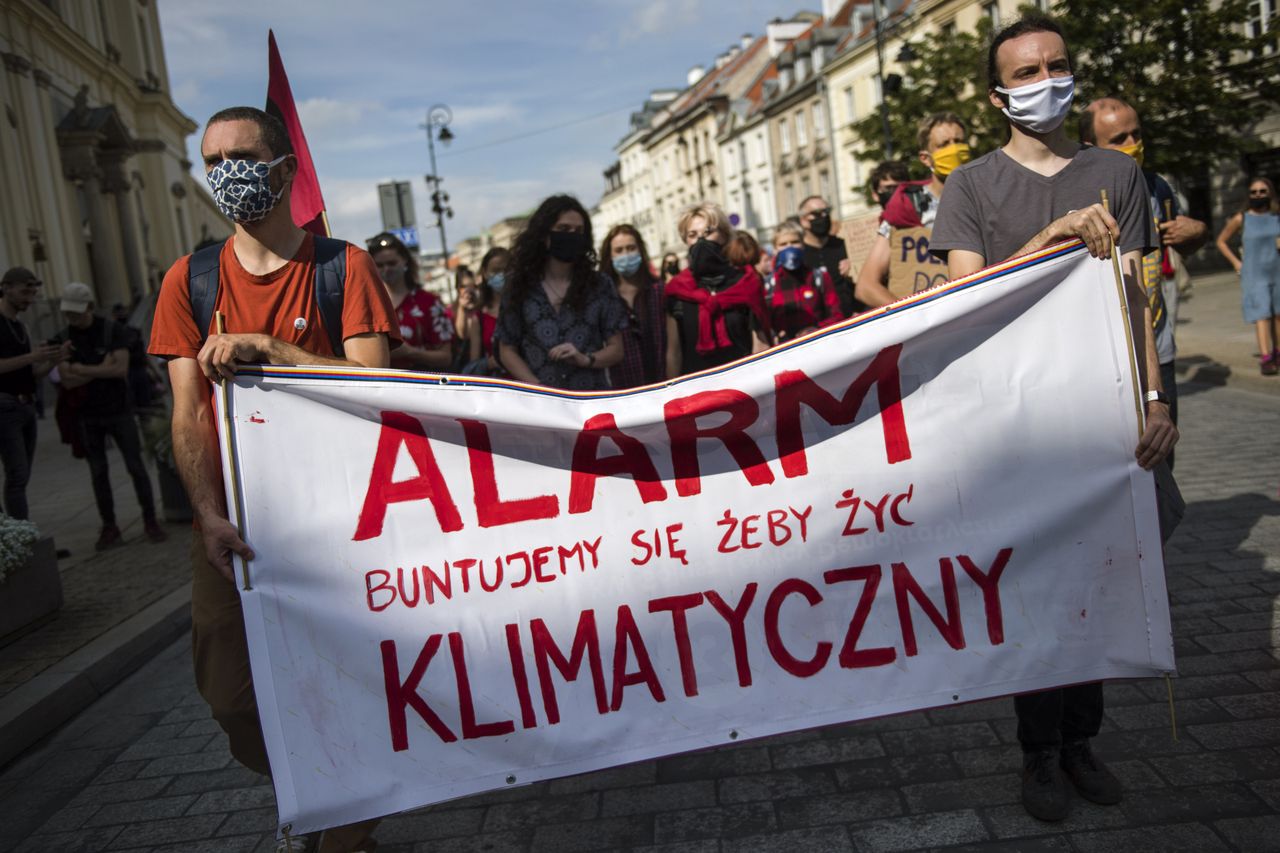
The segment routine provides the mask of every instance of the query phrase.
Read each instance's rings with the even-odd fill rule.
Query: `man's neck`
[[[804,234],[803,240],[806,245],[818,248],[824,248],[830,238],[830,235],[820,238],[810,232],[805,231]]]
[[[266,275],[282,267],[295,256],[306,236],[306,232],[293,223],[288,204],[280,204],[264,221],[248,224],[236,224],[233,246],[238,259],[245,270],[254,275]]]
[[[6,298],[0,297],[0,315],[10,320],[17,320],[19,313],[18,309]]]
[[[930,193],[937,199],[941,199],[945,183],[935,174],[931,173],[931,180],[927,187]]]
[[[1045,176],[1051,176],[1062,170],[1081,149],[1079,144],[1068,139],[1064,124],[1044,135],[1036,134],[1026,130],[1015,124],[1011,124],[1011,138],[1003,148],[1004,153],[1016,162],[1032,171]]]

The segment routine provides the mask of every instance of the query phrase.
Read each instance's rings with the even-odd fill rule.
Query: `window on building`
[[[802,109],[794,113],[794,118],[796,130],[796,139],[797,145],[802,147],[808,144],[807,131],[804,110]]]
[[[819,173],[819,186],[818,193],[825,199],[831,199],[832,195],[831,191],[830,176],[826,170]]]
[[[827,134],[826,122],[824,106],[822,102],[816,102],[813,106],[813,121],[815,138],[820,140],[826,138]]]
[[[997,0],[990,0],[990,2],[984,3],[982,7],[982,12],[990,21],[994,29],[1000,27],[1000,12]]]
[[[883,91],[882,82],[879,73],[872,75],[873,98],[877,107],[883,100]]]
[[[763,130],[757,132],[756,136],[755,161],[756,165],[764,165],[767,161],[767,147]]]
[[[784,186],[784,193],[783,197],[784,209],[789,211],[797,209],[794,186],[791,182],[787,182]]]
[[[954,37],[957,32],[957,26],[954,20],[941,24],[940,30],[940,34],[943,40],[947,40]],[[1046,0],[1037,0],[1038,3],[1044,3]]]
[[[781,149],[783,154],[789,154],[791,150],[790,132],[788,123],[785,118],[778,121]]]
[[[855,93],[855,89],[851,86],[845,88],[843,92],[844,101],[845,117],[845,122],[853,122],[857,117]]]
[[[1280,27],[1280,23],[1277,19],[1277,0],[1251,0],[1248,9],[1246,27],[1246,34],[1252,38],[1258,38],[1269,35],[1273,36],[1258,49],[1254,50],[1252,55],[1256,58],[1277,53],[1277,39],[1274,35]]]

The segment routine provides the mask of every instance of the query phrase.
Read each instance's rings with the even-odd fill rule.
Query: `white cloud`
[[[703,4],[697,0],[647,0],[637,8],[631,19],[631,28],[634,33],[645,35],[658,35],[691,25],[697,22]]]

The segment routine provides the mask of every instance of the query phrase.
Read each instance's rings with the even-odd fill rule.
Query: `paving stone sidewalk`
[[[59,565],[65,602],[56,619],[0,649],[0,699],[149,606],[190,581],[188,552],[191,534],[190,523],[164,525],[170,541],[153,545],[143,536],[140,510],[121,455],[113,449],[108,452],[117,517],[126,544],[99,554],[93,548],[101,526],[92,493],[87,462],[72,458],[70,448],[60,443],[51,412],[39,425],[37,452],[28,494],[32,518],[43,534],[53,536],[57,547],[72,551]],[[149,468],[157,503],[161,500],[153,466]]]
[[[1018,803],[1018,755],[1011,701],[998,700],[795,734],[478,796],[391,818],[380,827],[381,853],[620,850],[684,853],[755,851],[1124,851],[1280,851],[1280,460],[1274,435],[1277,411],[1274,397],[1226,387],[1185,386],[1177,473],[1190,507],[1167,553],[1173,624],[1182,677],[1175,682],[1179,740],[1171,739],[1164,683],[1144,681],[1108,685],[1108,714],[1096,748],[1124,781],[1128,795],[1120,806],[1100,807],[1075,799],[1070,819],[1054,826],[1027,817]],[[0,776],[0,849],[26,851],[266,851],[273,848],[274,799],[267,781],[237,766],[193,687],[188,645],[180,641]]]

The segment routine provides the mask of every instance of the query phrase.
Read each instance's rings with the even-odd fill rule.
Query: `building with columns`
[[[4,199],[0,230],[0,266],[25,265],[46,281],[45,312],[34,319],[38,334],[49,320],[58,323],[55,298],[65,283],[82,280],[94,289],[101,309],[119,303],[131,305],[157,289],[168,266],[203,240],[228,236],[232,226],[217,210],[207,190],[192,177],[184,140],[198,128],[171,100],[156,0],[8,0],[0,8],[0,95],[5,113],[0,118],[0,198]]]

